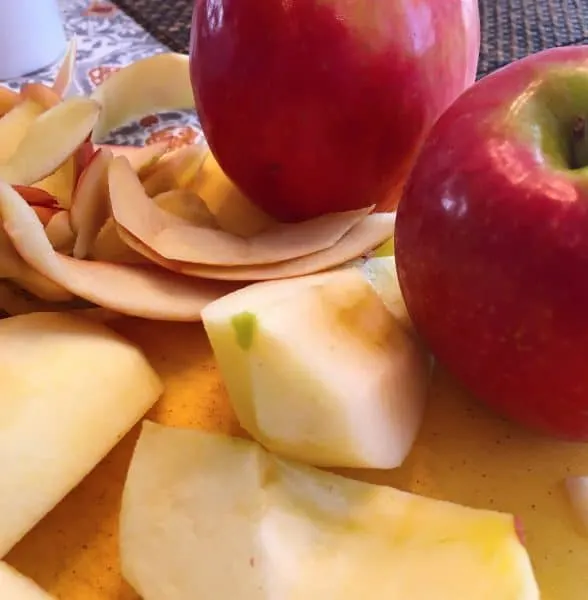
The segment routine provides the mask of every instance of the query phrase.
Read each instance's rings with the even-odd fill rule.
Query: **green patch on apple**
[[[256,329],[257,321],[256,315],[248,311],[245,311],[232,317],[231,321],[235,334],[237,343],[242,350],[248,350],[252,346]]]

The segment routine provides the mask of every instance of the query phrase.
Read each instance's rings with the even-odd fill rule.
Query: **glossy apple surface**
[[[284,220],[301,220],[329,212],[353,209],[377,203],[381,210],[395,205],[407,172],[429,127],[456,97],[474,81],[479,49],[479,21],[477,0],[196,0],[192,31],[191,73],[197,109],[205,134],[222,169],[249,198],[274,217]]]
[[[398,210],[395,241],[400,283],[410,316],[438,359],[480,398],[514,420],[538,430],[568,439],[588,440],[588,168],[586,120],[588,116],[588,47],[576,47],[546,51],[517,62],[483,79],[461,96],[435,125],[411,174]]]

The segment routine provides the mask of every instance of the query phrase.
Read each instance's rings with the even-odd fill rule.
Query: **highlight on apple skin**
[[[198,115],[210,147],[223,170],[239,189],[266,212],[281,221],[303,220],[327,213],[355,209],[375,203],[383,210],[395,206],[403,183],[427,132],[438,117],[475,78],[480,42],[478,0],[410,0],[381,2],[336,0],[299,0],[295,2],[246,0],[198,0],[195,4],[192,32],[191,75]]]
[[[585,124],[588,113],[588,48],[580,46],[547,50],[510,65],[481,80],[462,95],[436,123],[410,176],[396,216],[395,248],[400,284],[410,317],[438,359],[480,399],[508,417],[535,430],[567,439],[588,441],[588,172],[588,137]]]

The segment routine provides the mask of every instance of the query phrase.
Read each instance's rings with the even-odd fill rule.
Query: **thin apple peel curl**
[[[155,268],[86,261],[79,260],[56,253],[34,211],[14,189],[6,183],[0,182],[0,213],[6,233],[22,258],[34,270],[68,291],[97,305],[123,314],[161,320],[199,321],[202,307],[232,290],[228,286],[183,277]]]
[[[254,237],[243,238],[215,229],[206,228],[173,218],[149,198],[129,162],[123,157],[117,157],[111,163],[108,176],[110,197],[113,216],[118,225],[126,230],[164,259],[196,264],[229,266],[276,263],[312,254],[333,246],[355,225],[369,213],[370,209],[365,209],[334,214],[295,224],[278,224]]]
[[[100,117],[93,131],[92,137],[93,141],[98,141],[110,131],[131,121],[153,112],[188,109],[194,109],[193,93],[190,81],[188,56],[174,53],[163,53],[140,60],[113,74],[95,89],[91,97],[103,106]]]

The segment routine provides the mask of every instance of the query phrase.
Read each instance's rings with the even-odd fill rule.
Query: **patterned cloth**
[[[170,51],[167,47],[159,42],[115,5],[105,0],[59,0],[67,37],[75,36],[77,40],[77,66],[70,94],[89,95],[95,87],[113,72],[134,61],[155,54]],[[142,145],[168,139],[174,146],[193,141],[197,134],[198,123],[194,113],[177,112],[154,115],[143,118],[141,122],[126,126],[112,133],[105,143]],[[30,81],[52,82],[58,68],[58,63],[30,76],[2,83],[9,88],[18,89],[24,83]]]

